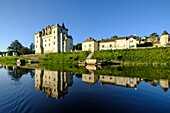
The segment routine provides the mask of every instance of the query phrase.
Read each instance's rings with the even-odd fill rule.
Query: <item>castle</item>
[[[50,26],[48,26],[44,29],[42,29],[42,31],[37,32],[34,34],[35,42],[35,54],[53,53],[62,52],[69,52],[73,50],[73,40],[72,36],[68,35],[68,30],[65,26],[63,22],[62,26],[61,26],[58,24]]]

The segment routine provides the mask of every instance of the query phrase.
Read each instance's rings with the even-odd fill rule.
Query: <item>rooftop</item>
[[[164,32],[163,31],[162,35],[169,35],[167,31],[165,29]]]
[[[90,37],[83,42],[92,42],[92,41],[96,42],[97,41],[93,38]]]

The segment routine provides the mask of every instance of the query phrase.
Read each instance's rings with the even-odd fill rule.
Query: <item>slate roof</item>
[[[103,39],[99,41],[101,42],[112,42],[116,40],[114,38],[110,38],[108,39]]]
[[[83,42],[92,42],[92,41],[96,42],[97,41],[93,38],[90,37]]]
[[[164,32],[163,31],[162,35],[169,35],[167,31],[165,29]]]

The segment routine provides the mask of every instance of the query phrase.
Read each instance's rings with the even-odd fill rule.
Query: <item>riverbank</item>
[[[95,51],[92,57],[93,59],[97,59],[108,62],[119,62],[124,65],[134,64],[143,65],[153,64],[154,65],[169,65],[170,63],[170,48],[168,47],[163,47],[159,48],[155,48],[137,49],[132,49],[114,50],[109,50],[99,51]]]
[[[78,61],[84,61],[88,55],[88,52],[71,52],[69,53],[52,53],[41,55],[32,55],[34,54],[30,55],[14,56],[0,57],[0,64],[16,64],[17,60],[17,59],[21,59],[26,61],[27,64],[28,60],[32,60],[37,61],[44,64],[49,64],[64,63],[78,63]]]
[[[92,57],[94,59],[102,60],[103,62],[107,62],[108,64],[112,64],[116,62],[121,64],[122,65],[169,65],[170,63],[170,48],[168,47],[164,47],[160,48],[155,48],[137,49],[133,49],[115,50],[109,50],[99,51],[95,51]],[[1,57],[0,58],[0,64],[15,64],[17,59],[21,59],[26,60],[26,63],[29,60],[35,60],[40,62],[41,63],[45,64],[66,63],[73,63],[77,64],[79,60],[80,61],[84,61],[88,55],[89,53],[90,52],[85,52],[81,51],[83,52],[79,52],[61,53],[52,53],[41,55],[26,55],[14,57],[15,56]]]
[[[39,61],[42,63],[47,63],[45,64],[50,63],[78,63],[78,61],[84,61],[88,55],[89,52],[70,52],[68,53],[54,53],[46,54],[40,57],[39,56]]]

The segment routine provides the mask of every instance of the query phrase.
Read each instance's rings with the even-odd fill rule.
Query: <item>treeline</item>
[[[154,64],[159,63],[157,64],[163,63],[170,64],[170,48],[166,47],[161,47],[163,48],[154,48],[138,49],[131,49],[115,50],[109,50],[99,51],[95,51],[92,57],[92,58],[101,60],[106,61],[112,61],[110,62],[116,61],[120,61],[126,63],[142,63],[151,64],[156,63]]]
[[[7,49],[8,51],[7,50],[8,55],[12,55],[13,52],[17,52],[18,55],[30,54],[34,54],[35,52],[34,47],[34,43],[31,43],[29,47],[25,47],[17,40],[13,40],[15,41],[12,41],[10,45],[9,45]]]

